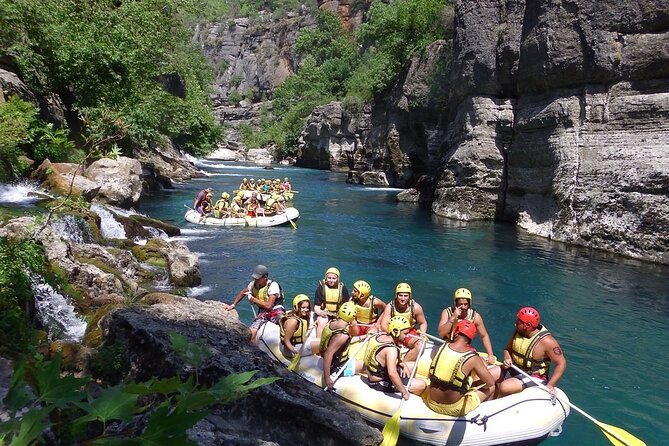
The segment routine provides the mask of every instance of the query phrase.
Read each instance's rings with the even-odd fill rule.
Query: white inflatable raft
[[[299,211],[294,207],[287,207],[284,212],[273,216],[259,217],[251,217],[247,216],[243,218],[216,218],[212,216],[202,217],[197,211],[190,209],[185,213],[184,218],[189,222],[202,225],[223,226],[237,226],[260,227],[267,227],[288,224],[290,220],[293,222],[299,218]]]
[[[535,444],[550,436],[560,435],[562,424],[570,411],[567,396],[557,388],[559,398],[552,398],[548,392],[538,387],[531,387],[518,394],[482,403],[477,409],[462,417],[452,417],[435,413],[427,407],[421,397],[412,394],[402,407],[400,422],[400,434],[408,438],[434,445],[500,445],[517,443]],[[358,411],[365,419],[382,428],[395,412],[401,400],[400,394],[388,394],[371,389],[366,383],[366,377],[358,375],[347,377],[341,375],[335,383],[335,394],[344,402]],[[290,365],[290,359],[286,359],[279,350],[279,330],[277,324],[267,323],[258,331],[258,346],[272,358],[286,366]],[[322,388],[322,358],[317,355],[302,357],[295,371],[306,380]],[[429,344],[419,362],[418,376],[424,378],[429,368],[432,350]],[[350,352],[356,352],[359,344],[351,344]]]

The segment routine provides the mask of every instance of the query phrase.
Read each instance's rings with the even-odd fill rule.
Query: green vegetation
[[[57,444],[107,444],[142,445],[195,444],[187,439],[186,431],[207,415],[209,407],[214,404],[228,404],[234,400],[246,397],[252,390],[272,383],[280,378],[262,378],[250,381],[257,371],[228,375],[210,387],[199,385],[198,372],[203,362],[211,353],[201,344],[188,343],[184,336],[172,332],[170,336],[173,349],[181,359],[189,363],[195,371],[184,383],[177,377],[150,380],[146,382],[122,383],[108,388],[90,384],[90,378],[61,375],[61,357],[59,353],[52,361],[39,361],[35,364],[19,363],[15,369],[11,387],[2,404],[9,412],[10,420],[0,423],[0,444],[23,445],[33,444],[41,439],[44,431],[50,427]],[[129,422],[139,416],[146,417],[146,428],[138,435],[132,423],[120,424],[116,422]],[[120,349],[112,350],[107,366],[117,365]],[[106,430],[111,424],[117,424],[115,429]]]
[[[9,122],[9,129],[0,133],[0,158],[12,166],[17,166],[18,156],[24,153],[39,163],[47,157],[54,161],[74,156],[83,159],[81,152],[75,151],[72,141],[76,141],[86,156],[99,156],[109,153],[132,153],[132,147],[153,143],[160,144],[165,137],[172,138],[176,143],[198,155],[207,153],[222,133],[216,124],[207,99],[211,83],[211,69],[200,51],[191,43],[192,31],[186,24],[186,19],[197,13],[195,0],[147,0],[139,2],[124,2],[105,0],[93,2],[49,0],[0,0],[0,54],[9,55],[14,60],[23,79],[32,91],[42,94],[57,93],[63,100],[68,110],[68,125],[78,133],[70,137],[66,129],[54,129],[40,122],[33,108],[14,99],[0,105],[1,129]]]
[[[331,12],[318,12],[318,28],[301,30],[294,49],[303,58],[296,75],[290,77],[274,91],[273,109],[261,118],[261,129],[242,127],[240,131],[244,144],[251,148],[275,144],[277,157],[294,154],[307,117],[315,107],[336,100],[341,100],[347,113],[357,114],[365,102],[392,86],[408,65],[411,58],[421,53],[432,42],[442,39],[447,40],[452,38],[453,24],[453,6],[445,0],[397,0],[390,3],[375,0],[368,11],[367,20],[360,28],[358,34],[354,35],[344,30],[338,17]]]
[[[39,273],[43,271],[45,259],[41,246],[33,241],[15,242],[6,238],[0,238],[0,356],[14,356],[20,352],[28,354],[35,351],[36,343],[36,333],[25,310],[31,307],[33,293],[27,270]]]

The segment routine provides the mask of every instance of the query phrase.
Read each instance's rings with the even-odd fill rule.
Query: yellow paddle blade
[[[380,446],[395,446],[397,442],[399,437],[400,425],[400,421],[401,403],[400,406],[386,424],[382,432],[383,439]]]
[[[293,358],[288,368],[289,371],[293,371],[296,367],[300,360],[300,356],[301,356],[298,352]]]
[[[293,229],[297,229],[297,227],[293,220],[289,220],[291,219],[288,220],[293,228]]]
[[[626,431],[618,427],[609,425],[598,421],[596,423],[600,428],[605,435],[613,445],[618,446],[646,446],[646,443],[639,439],[635,437]]]

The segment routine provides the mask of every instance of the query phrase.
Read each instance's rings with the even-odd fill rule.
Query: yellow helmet
[[[412,292],[410,285],[407,283],[402,282],[397,285],[395,290],[395,294],[402,293],[407,293],[411,294]]]
[[[255,182],[254,178],[250,178],[250,180],[249,181],[253,183],[254,182]]]
[[[325,275],[326,276],[331,273],[336,275],[338,279],[340,278],[340,274],[339,270],[335,267],[331,267],[327,269]]]
[[[286,177],[285,176],[284,181],[288,181],[288,177]]]
[[[309,301],[309,297],[307,295],[303,294],[299,294],[294,297],[293,302],[293,310],[297,311],[299,308],[300,303],[305,301]]]
[[[458,299],[467,299],[471,301],[472,299],[472,295],[470,291],[466,288],[460,288],[455,291],[454,296],[454,301]]]
[[[244,191],[240,190],[237,194],[236,196],[240,198],[243,198],[244,194],[245,194]]]
[[[221,198],[224,199],[228,199],[230,196],[227,192],[223,192],[221,195]]]
[[[391,317],[388,323],[388,332],[392,337],[396,338],[400,336],[401,332],[405,329],[411,328],[409,321],[403,316],[395,316]]]
[[[364,298],[368,297],[371,293],[371,287],[367,282],[362,280],[357,280],[353,285],[353,289],[358,291],[361,297]]]
[[[348,322],[352,322],[355,318],[356,314],[356,307],[354,303],[350,301],[347,301],[342,304],[338,310],[337,317],[344,320]]]
[[[248,181],[247,178],[243,178],[242,182],[243,181],[245,183]]]

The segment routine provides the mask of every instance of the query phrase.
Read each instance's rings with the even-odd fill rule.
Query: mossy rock
[[[99,327],[99,321],[111,311],[124,307],[124,305],[118,304],[110,304],[98,308],[94,313],[87,316],[88,321],[86,330],[82,342],[85,346],[96,348],[100,346],[104,339],[101,331]]]
[[[182,235],[180,229],[176,226],[163,221],[140,215],[136,214],[130,216],[130,220],[131,219],[139,223],[144,226],[149,226],[163,231],[170,237]]]

